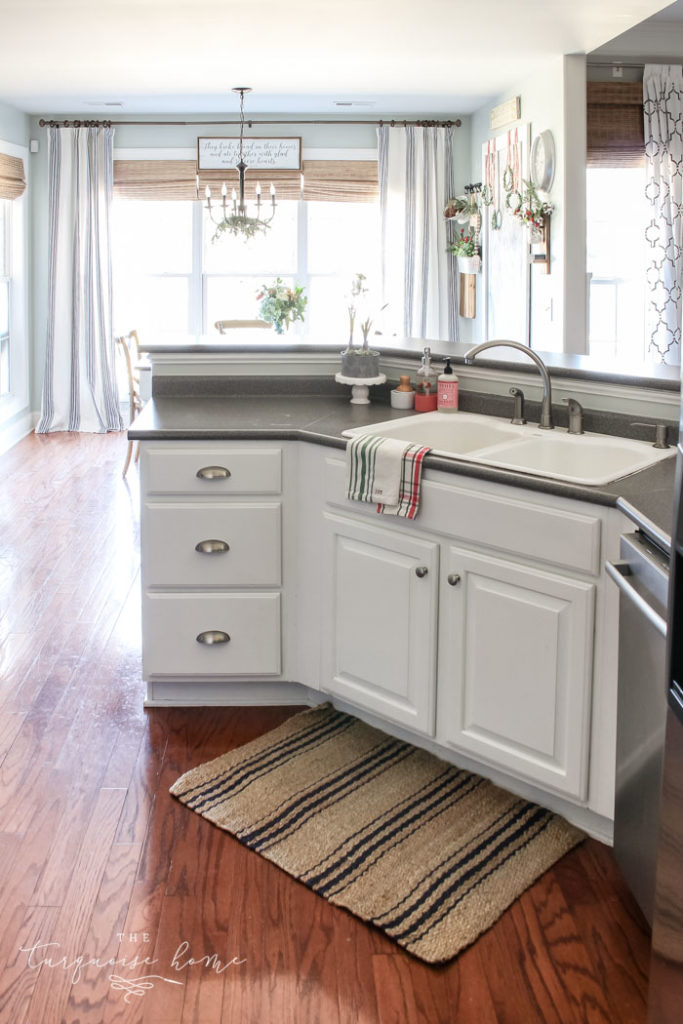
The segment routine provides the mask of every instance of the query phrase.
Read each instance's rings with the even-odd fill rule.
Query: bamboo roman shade
[[[26,189],[26,181],[23,160],[19,158],[0,153],[0,198],[12,200],[20,197]]]
[[[191,200],[196,198],[196,165],[194,160],[167,161],[163,160],[114,160],[114,196],[118,198],[158,200]]]
[[[644,165],[645,155],[643,106],[643,82],[587,82],[587,166],[592,167],[636,167]]]
[[[195,160],[114,160],[114,195],[118,198],[157,200],[193,200],[197,198],[197,171]],[[307,200],[330,201],[373,201],[378,195],[377,161],[362,161],[312,160],[303,162],[303,198]],[[302,198],[301,172],[289,170],[259,171],[248,171],[246,176],[247,198],[252,199],[257,180],[261,185],[264,202],[268,202],[271,182],[275,187],[278,200],[297,200]],[[238,184],[238,172],[233,168],[219,171],[201,171],[199,181],[200,197],[208,184],[214,198],[218,200],[223,182],[230,190]]]
[[[304,162],[304,182],[303,199],[310,201],[331,201],[368,202],[376,200],[378,196],[378,170],[376,161],[337,161],[311,160]]]

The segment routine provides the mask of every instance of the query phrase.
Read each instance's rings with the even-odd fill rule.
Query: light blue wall
[[[0,137],[5,141],[18,145],[27,146],[29,137],[30,119],[27,115],[13,107],[0,102]]]
[[[9,406],[4,408],[0,425],[0,451],[18,438],[33,406],[30,396],[30,385],[33,375],[31,336],[31,297],[30,293],[31,243],[31,168],[30,163],[26,170],[28,175],[29,189],[25,199],[28,238],[26,240],[26,249],[23,255],[25,260],[28,292],[27,303],[26,328],[28,335],[26,342],[29,348],[28,358],[29,400],[24,400],[22,387],[12,398]],[[28,116],[15,108],[0,102],[0,139],[17,146],[28,147],[30,126],[30,120]]]

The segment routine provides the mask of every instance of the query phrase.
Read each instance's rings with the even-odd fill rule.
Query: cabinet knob
[[[420,578],[425,577],[428,573],[428,566],[418,566],[415,570],[415,574]]]
[[[231,475],[230,471],[226,467],[220,466],[207,466],[199,469],[196,474],[197,478],[208,480],[223,480],[229,478]]]
[[[206,554],[214,554],[223,553],[229,551],[229,544],[223,540],[215,539],[209,539],[198,542],[195,546],[195,551]]]
[[[447,576],[447,580],[448,584],[454,587],[460,583],[461,579],[460,575],[456,573],[452,573]]]
[[[217,644],[225,644],[230,641],[230,637],[226,632],[219,630],[206,630],[197,635],[196,640],[199,643],[210,646]]]

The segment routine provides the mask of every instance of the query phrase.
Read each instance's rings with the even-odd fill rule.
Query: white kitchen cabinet
[[[463,752],[580,800],[586,797],[593,647],[595,585],[531,564],[523,565],[449,544],[445,551],[446,568],[441,594],[440,622],[439,701],[439,738]]]
[[[617,556],[621,517],[615,510],[558,495],[432,470],[424,471],[419,519],[412,521],[377,514],[374,505],[347,501],[343,454],[327,447],[303,443],[154,441],[142,444],[142,501],[143,667],[151,703],[314,703],[326,694],[394,731],[535,800],[547,793],[547,803],[585,827],[584,810],[596,834],[607,835],[612,814],[616,687],[617,601],[601,569],[605,558]],[[213,632],[231,637],[224,643],[200,643],[197,636]],[[204,541],[220,541],[217,552],[201,550]]]
[[[400,724],[429,735],[434,733],[438,570],[438,543],[357,522],[328,513],[324,515],[323,576],[326,590],[322,602],[322,689]]]
[[[282,668],[282,449],[249,443],[231,445],[223,443],[168,442],[143,445],[141,456],[142,511],[141,522],[143,653],[143,673],[149,682],[182,678],[189,681],[280,676]]]
[[[327,456],[325,467],[327,505],[346,517],[346,535],[353,523],[373,530],[374,544],[385,543],[400,553],[419,529],[421,543],[431,543],[440,549],[440,581],[438,599],[438,652],[436,662],[436,742],[475,761],[576,801],[588,800],[595,651],[596,615],[604,524],[598,510],[576,502],[429,473],[423,478],[421,511],[414,522],[376,515],[373,506],[346,500],[344,463],[336,456]],[[369,658],[364,663],[363,683],[347,680],[336,666],[331,685],[329,668],[323,671],[323,687],[364,709],[380,713],[376,690],[385,693],[379,666]],[[432,683],[423,666],[431,663],[424,657],[411,665],[412,676],[403,684],[407,692],[431,692]],[[372,601],[380,606],[396,583],[387,578],[373,594]],[[354,601],[331,601],[334,615],[343,621]],[[396,635],[410,635],[406,623],[397,618]],[[327,574],[327,589],[338,587],[332,572]],[[329,650],[329,626],[323,637],[323,651]],[[363,647],[372,650],[371,638],[363,637]],[[354,649],[353,657],[360,662],[366,656]]]

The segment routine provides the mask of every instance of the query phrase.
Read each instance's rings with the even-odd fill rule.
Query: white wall
[[[522,81],[473,115],[471,128],[472,180],[482,180],[481,154],[483,144],[508,128],[492,130],[488,127],[491,108],[514,96],[521,96],[521,119],[516,124],[530,125],[531,138],[547,128],[553,134],[556,152],[556,168],[550,198],[554,206],[551,222],[551,272],[545,275],[532,267],[531,280],[531,335],[533,347],[539,350],[585,352],[585,185],[581,185],[585,170],[585,62],[583,57],[556,57],[550,59],[542,72]],[[479,314],[474,326],[474,340],[483,342],[483,317]],[[478,311],[484,301],[479,280]]]

